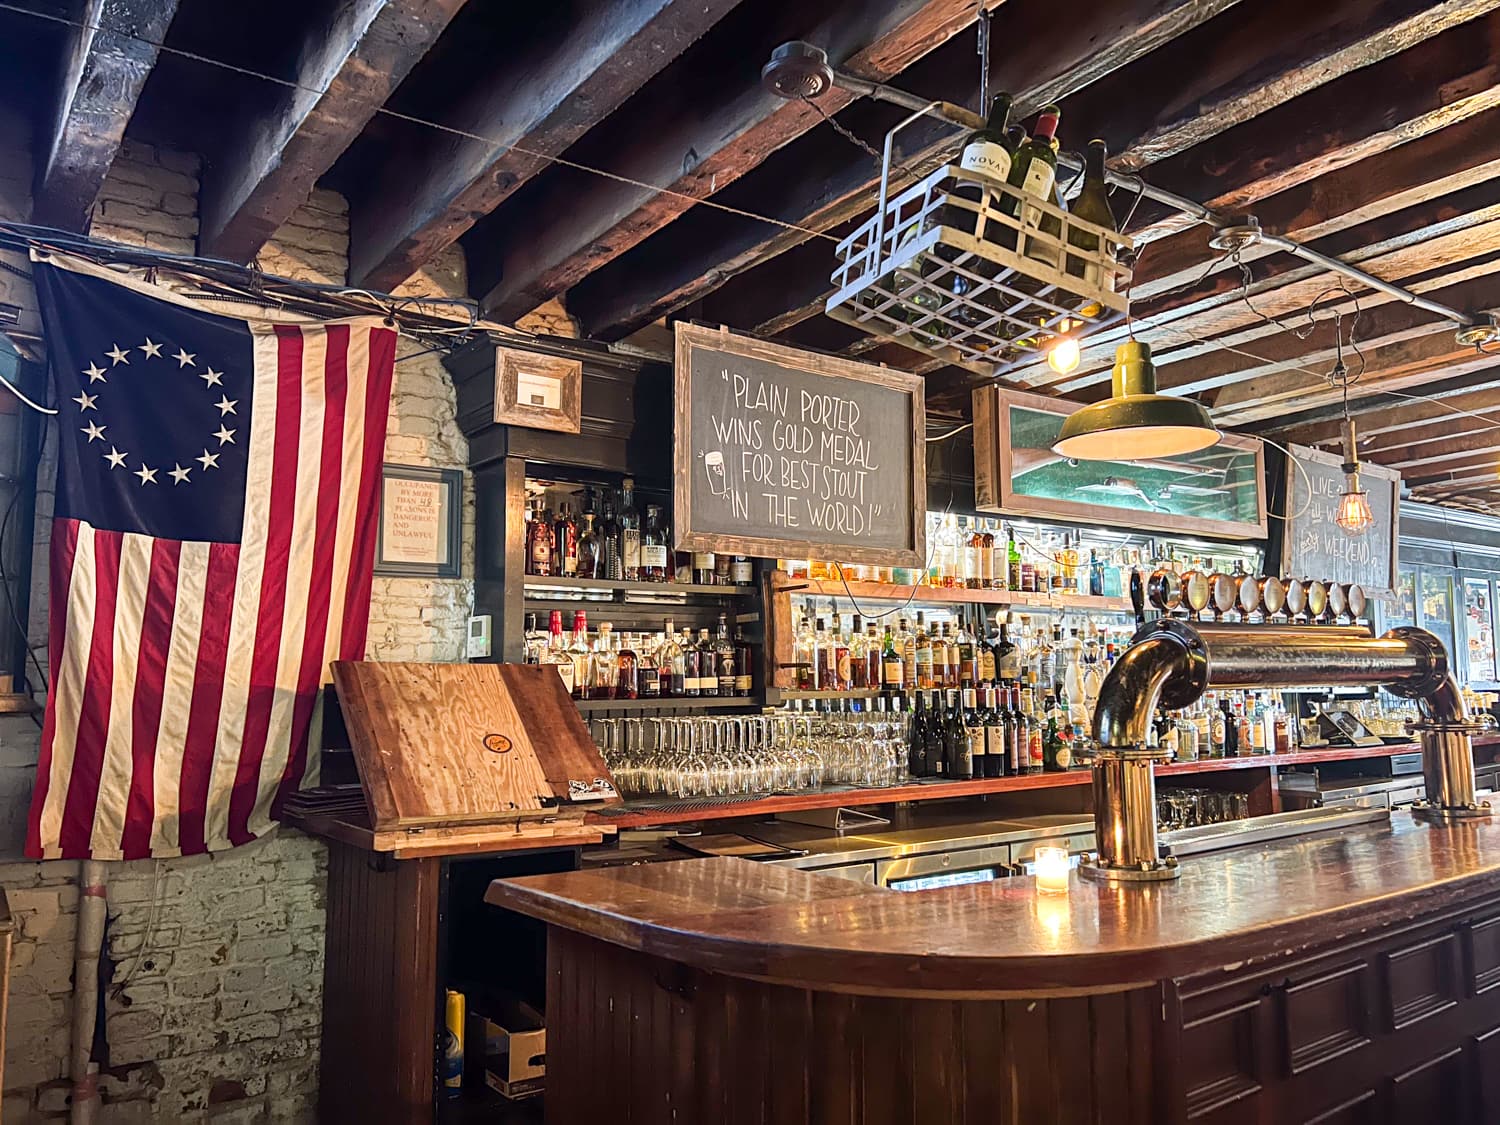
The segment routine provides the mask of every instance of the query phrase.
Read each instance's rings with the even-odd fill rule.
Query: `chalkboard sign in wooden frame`
[[[677,549],[773,558],[821,558],[861,565],[925,566],[925,382],[918,376],[758,340],[717,328],[677,323],[674,380],[674,532]]]
[[[1288,450],[1313,482],[1313,498],[1309,505],[1308,482],[1293,464],[1287,465],[1284,507],[1287,517],[1282,533],[1281,570],[1282,575],[1359,583],[1370,596],[1393,597],[1397,579],[1401,477],[1398,471],[1362,462],[1359,475],[1377,523],[1360,537],[1349,537],[1332,521],[1343,489],[1342,455],[1304,446],[1288,445]],[[1318,543],[1359,551],[1361,557],[1336,558],[1317,548]]]

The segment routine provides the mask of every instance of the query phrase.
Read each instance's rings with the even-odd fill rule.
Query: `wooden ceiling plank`
[[[799,101],[787,101],[760,87],[734,88],[726,98],[693,106],[674,126],[656,126],[646,135],[623,139],[615,171],[634,183],[599,179],[571,197],[538,200],[538,213],[515,217],[494,235],[495,244],[475,247],[471,255],[471,285],[487,315],[508,322],[569,288],[755,167],[772,153],[823,121],[817,109]],[[880,80],[892,76],[973,22],[977,8],[973,0],[901,0],[875,5],[848,0],[803,37],[825,49],[832,63],[867,79]],[[825,113],[834,113],[853,99],[837,87],[817,103]],[[683,153],[696,157],[685,167]]]
[[[1404,392],[1431,382],[1437,374],[1450,375],[1490,368],[1495,357],[1476,354],[1472,349],[1449,348],[1446,352],[1422,339],[1395,345],[1372,357],[1372,366],[1358,382],[1349,387],[1349,397],[1351,401],[1390,391]],[[1214,414],[1215,420],[1222,426],[1243,427],[1285,414],[1293,402],[1299,407],[1340,402],[1343,394],[1336,386],[1321,380],[1318,386],[1309,385],[1229,411]]]
[[[1339,402],[1284,412],[1275,419],[1251,428],[1254,432],[1275,435],[1281,440],[1293,440],[1315,445],[1319,432],[1338,423],[1342,419],[1343,407]],[[1487,367],[1477,366],[1453,375],[1431,380],[1421,387],[1421,396],[1426,399],[1447,399],[1453,396],[1500,386],[1500,361]],[[1350,414],[1362,417],[1361,426],[1373,423],[1397,410],[1416,405],[1403,398],[1381,394],[1378,390],[1362,399],[1351,400],[1348,407]]]
[[[178,0],[87,0],[77,27],[71,30],[54,117],[44,140],[45,157],[36,162],[32,222],[74,231],[87,229],[98,194],[118,150],[141,93],[178,6]]]
[[[1393,447],[1419,445],[1425,442],[1450,438],[1463,418],[1462,411],[1482,412],[1500,409],[1500,371],[1493,370],[1487,386],[1482,386],[1467,394],[1443,395],[1439,401],[1411,403],[1363,412],[1358,426],[1362,451],[1382,452]],[[1283,432],[1285,440],[1315,445],[1338,441],[1343,423],[1339,420],[1319,423]]]
[[[789,201],[778,216],[794,223],[800,230],[747,225],[729,240],[691,247],[690,253],[658,254],[641,261],[627,259],[580,284],[568,303],[588,334],[613,338],[695,301],[732,278],[807,241],[806,230],[827,231],[869,211],[878,183],[876,168],[851,152],[849,160],[833,176],[814,168],[799,185],[777,188],[778,196]],[[1087,18],[1060,20],[1052,6],[1016,2],[1001,6],[994,16],[993,43],[1048,41],[1048,50],[1008,55],[1002,78],[1015,97],[1015,118],[1090,85],[1159,48],[1229,7],[1227,0],[1188,6],[1176,0],[1133,0],[1091,7]],[[917,126],[904,136],[903,166],[924,173],[950,157],[959,137],[951,128]],[[922,93],[970,106],[978,104],[978,85],[965,59],[949,76],[950,86]],[[831,247],[824,247],[813,294],[827,291],[832,262]],[[900,177],[903,186],[914,177]]]
[[[737,4],[739,0],[614,0],[594,5],[559,38],[519,56],[500,59],[492,73],[469,89],[444,121],[460,132],[433,134],[422,151],[389,161],[384,174],[365,197],[351,201],[350,279],[356,286],[392,290],[450,244],[591,128],[613,112]]]
[[[300,50],[295,88],[286,88],[273,107],[237,124],[220,154],[206,166],[200,196],[200,253],[247,263],[310,195],[315,182],[331,168],[447,26],[465,0],[356,0],[336,7],[331,19],[307,30]]]

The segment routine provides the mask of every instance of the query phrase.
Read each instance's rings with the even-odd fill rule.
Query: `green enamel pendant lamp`
[[[1112,394],[1108,399],[1081,408],[1066,418],[1051,452],[1071,459],[1124,461],[1175,456],[1211,447],[1222,439],[1204,407],[1192,399],[1157,393],[1155,371],[1148,344],[1132,339],[1118,346],[1112,373]]]

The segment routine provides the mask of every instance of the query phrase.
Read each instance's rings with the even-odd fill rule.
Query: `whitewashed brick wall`
[[[145,1122],[311,1122],[316,1092],[325,915],[326,851],[318,841],[288,830],[241,849],[211,857],[109,864],[109,955],[115,964],[105,1020],[111,1063],[103,1081],[103,1125]],[[38,730],[29,720],[0,716],[0,876],[18,921],[3,1090],[5,1125],[66,1120],[67,1069],[77,864],[17,862],[37,755]],[[127,141],[106,182],[93,230],[98,236],[175,252],[193,252],[197,218],[198,161]],[[376,577],[367,654],[376,659],[461,660],[473,581]],[[417,355],[425,346],[403,338],[398,353],[386,461],[463,468],[468,447],[456,424],[454,391],[437,354]],[[266,271],[322,282],[343,282],[348,240],[347,206],[339,196],[319,190],[280,232],[259,258]],[[0,218],[26,219],[31,170],[18,122],[0,116]],[[31,630],[37,644],[46,636],[46,533],[52,510],[52,460],[48,457],[39,484]],[[462,255],[456,249],[402,288],[413,294],[461,294],[465,290]],[[35,325],[35,299],[24,282],[0,271],[0,300],[23,305],[23,325]],[[473,496],[466,484],[462,573],[473,574]],[[569,330],[560,306],[546,313],[545,330]]]

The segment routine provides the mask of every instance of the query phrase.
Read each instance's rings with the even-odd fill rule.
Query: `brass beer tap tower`
[[[1080,866],[1081,874],[1098,880],[1143,881],[1170,879],[1179,874],[1175,858],[1161,859],[1157,843],[1154,765],[1162,751],[1147,746],[1148,725],[1158,705],[1173,709],[1189,705],[1210,689],[1278,689],[1332,686],[1379,686],[1418,703],[1422,718],[1410,728],[1420,735],[1427,798],[1413,809],[1415,816],[1438,823],[1490,814],[1489,805],[1476,800],[1471,736],[1483,729],[1471,721],[1441,640],[1426,630],[1401,626],[1379,637],[1355,625],[1214,624],[1164,618],[1142,627],[1102,683],[1092,731],[1099,748],[1093,766],[1094,815],[1098,857]]]

